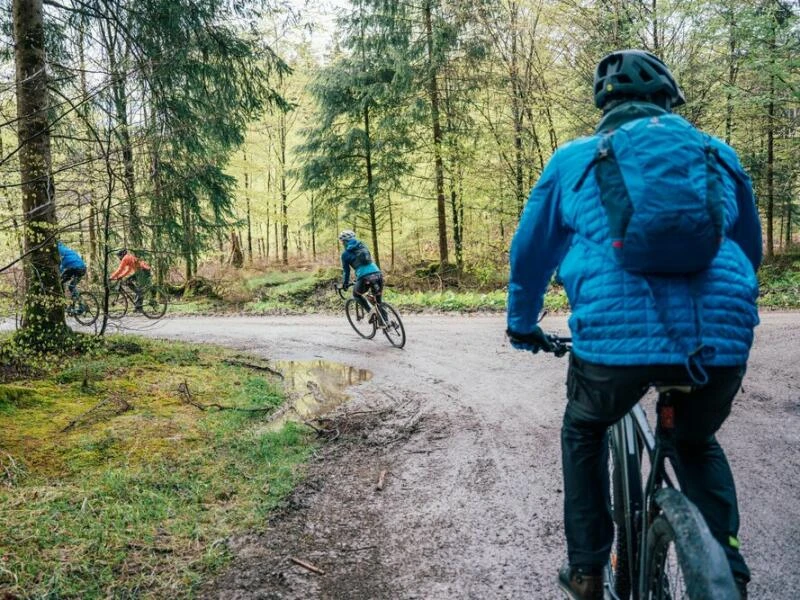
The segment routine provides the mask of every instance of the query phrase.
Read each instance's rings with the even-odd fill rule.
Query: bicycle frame
[[[627,499],[624,506],[626,522],[635,526],[634,532],[626,527],[628,558],[628,565],[637,565],[636,570],[631,572],[632,586],[639,591],[640,598],[646,594],[645,583],[640,577],[645,571],[646,553],[640,550],[645,547],[648,529],[659,512],[655,499],[655,493],[664,486],[677,489],[666,470],[666,458],[676,467],[671,432],[674,425],[674,409],[671,398],[672,391],[660,392],[656,407],[658,423],[655,433],[651,427],[643,407],[639,402],[617,423],[611,429],[611,442],[628,460],[621,460],[621,480],[623,487],[623,497]],[[638,489],[631,489],[631,481],[637,481],[641,486],[642,466],[642,451],[646,452],[650,466],[646,484]],[[638,465],[637,474],[631,474],[628,470],[631,464]]]
[[[366,315],[373,314],[377,315],[377,319],[379,320],[379,326],[384,327],[388,325],[381,312],[378,308],[378,304],[371,286],[362,294],[358,294],[354,292],[354,295],[364,299],[370,308]],[[344,288],[336,286],[336,288],[339,295],[342,299],[347,299],[344,293]]]

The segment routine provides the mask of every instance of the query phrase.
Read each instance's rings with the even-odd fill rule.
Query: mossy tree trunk
[[[57,224],[55,205],[55,191],[51,175],[50,127],[48,120],[48,94],[44,43],[43,0],[13,0],[13,21],[15,44],[16,85],[20,168],[24,223],[24,244],[25,300],[23,312],[22,336],[28,344],[36,348],[46,348],[57,344],[67,331],[64,320],[63,297],[58,270],[59,258],[56,246]]]

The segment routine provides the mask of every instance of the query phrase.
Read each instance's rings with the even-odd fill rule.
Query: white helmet
[[[338,239],[341,241],[346,241],[351,240],[356,238],[356,235],[354,231],[350,230],[344,230],[339,234]]]

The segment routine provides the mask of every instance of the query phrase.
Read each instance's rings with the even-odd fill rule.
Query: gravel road
[[[558,431],[565,401],[566,360],[513,351],[503,338],[503,316],[407,316],[408,343],[404,351],[391,348],[385,339],[361,340],[341,316],[168,318],[148,328],[146,335],[234,346],[269,358],[299,360],[324,359],[371,370],[374,378],[352,389],[353,406],[376,411],[393,406],[393,412],[377,421],[384,437],[362,432],[363,443],[335,443],[310,468],[309,479],[294,499],[292,509],[266,529],[229,542],[236,556],[231,568],[201,594],[209,598],[329,598],[476,599],[558,598],[553,577],[565,554],[561,520],[562,488]],[[800,313],[764,313],[743,390],[719,436],[733,466],[740,499],[743,550],[753,572],[751,599],[800,598]],[[565,318],[553,317],[544,321],[543,328],[566,333]],[[289,556],[300,558],[325,571],[318,575],[290,562]],[[386,470],[384,489],[375,491],[376,480]]]

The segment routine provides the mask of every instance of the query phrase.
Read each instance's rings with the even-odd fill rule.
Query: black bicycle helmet
[[[610,100],[622,98],[631,98],[653,101],[663,97],[669,104],[668,109],[685,104],[685,97],[666,64],[654,54],[643,50],[627,49],[613,52],[602,58],[596,68],[594,78],[594,96],[596,108],[603,109]]]

